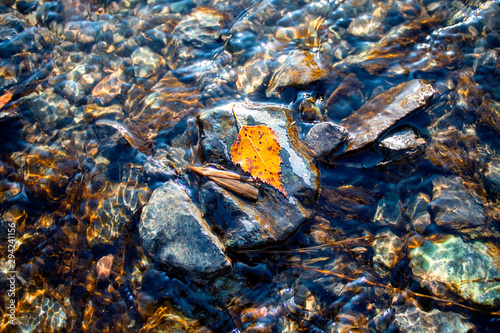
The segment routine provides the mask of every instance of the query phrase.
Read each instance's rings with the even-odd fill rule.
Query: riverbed
[[[84,1],[4,0],[0,2],[0,296],[3,300],[1,332],[498,332],[500,324],[500,2],[471,0],[283,0]],[[249,130],[258,138],[243,141]]]

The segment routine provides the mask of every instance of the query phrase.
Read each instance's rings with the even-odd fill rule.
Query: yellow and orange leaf
[[[0,97],[0,109],[6,104],[9,102],[12,97],[13,93],[14,92],[9,92],[1,96]]]
[[[281,183],[281,166],[282,160],[279,154],[281,148],[277,140],[277,133],[272,129],[262,124],[257,126],[242,126],[236,140],[231,148],[231,158],[234,163],[241,166],[245,172],[249,172],[252,176],[276,188],[286,196],[287,195]]]

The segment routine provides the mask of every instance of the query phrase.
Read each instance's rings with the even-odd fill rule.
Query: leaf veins
[[[286,196],[287,195],[281,183],[281,166],[282,160],[279,154],[281,148],[277,140],[277,135],[274,130],[264,125],[259,125],[255,126],[242,126],[236,140],[231,148],[231,158],[234,163],[241,166],[244,171],[249,173],[254,177],[276,188]]]

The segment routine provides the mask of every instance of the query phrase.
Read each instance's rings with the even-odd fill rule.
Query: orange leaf
[[[262,124],[257,126],[242,126],[236,140],[231,148],[231,158],[234,163],[241,166],[244,171],[279,190],[287,197],[287,195],[281,183],[281,166],[282,160],[279,154],[281,148],[277,140],[277,133],[272,129]]]
[[[13,94],[13,92],[8,92],[8,93],[1,96],[0,97],[0,109],[6,104],[9,102]]]

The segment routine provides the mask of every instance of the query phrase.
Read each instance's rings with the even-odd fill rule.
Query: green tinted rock
[[[445,333],[468,332],[475,327],[471,324],[466,322],[462,315],[451,312],[444,312],[434,309],[430,312],[426,312],[416,307],[412,307],[401,313],[397,313],[392,324],[400,329],[401,332],[415,333],[420,332],[424,333],[427,332],[438,332]]]
[[[415,248],[410,252],[412,268],[414,275],[426,280],[433,280],[445,283],[452,286],[465,298],[469,299],[474,302],[486,305],[493,305],[495,300],[500,298],[500,272],[497,267],[494,260],[489,254],[488,247],[479,242],[465,243],[459,238],[451,236],[443,242],[439,243],[426,242],[423,246]]]

